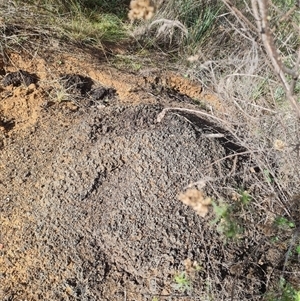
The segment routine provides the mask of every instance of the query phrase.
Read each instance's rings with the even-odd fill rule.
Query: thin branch
[[[296,112],[298,118],[300,119],[300,109],[299,105],[294,96],[294,90],[295,82],[289,83],[286,77],[285,73],[292,75],[294,81],[297,81],[299,76],[297,72],[292,72],[294,71],[294,70],[286,67],[282,62],[279,56],[277,51],[272,33],[271,34],[268,18],[268,0],[251,0],[253,13],[256,19],[258,29],[259,29],[264,46],[268,56],[270,59],[274,70],[280,79],[285,89],[287,97],[291,104],[294,108]],[[297,70],[297,66],[296,64],[295,71]],[[297,61],[300,60],[298,56]]]
[[[190,109],[174,107],[166,107],[168,108],[164,108],[157,116],[157,122],[160,123],[165,116],[165,114],[169,111],[175,111],[191,113],[197,115],[201,115],[207,117],[208,117],[224,124],[228,123],[227,122],[213,115],[202,111]]]
[[[236,17],[237,19],[241,24],[243,27],[246,23],[250,29],[255,32],[257,32],[257,28],[249,21],[247,17],[245,17],[243,13],[238,9],[228,0],[222,0],[223,2]],[[243,21],[244,23],[240,22]]]
[[[221,159],[216,160],[210,164],[206,166],[205,165],[205,169],[207,169],[212,166],[225,160],[233,157],[246,155],[256,153],[260,151],[256,151],[252,150],[250,151],[246,151],[238,153],[231,154],[221,158]]]

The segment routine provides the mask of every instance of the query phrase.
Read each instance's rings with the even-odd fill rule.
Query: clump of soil
[[[86,93],[90,91],[93,84],[93,82],[91,78],[77,74],[67,74],[65,75],[61,75],[60,79],[64,88],[70,93],[75,94],[85,95]]]
[[[92,99],[96,101],[97,100],[102,100],[106,98],[111,99],[115,97],[116,95],[116,90],[113,88],[106,88],[101,86],[93,89],[92,89],[90,93],[89,94],[92,98]]]
[[[17,87],[23,84],[26,86],[28,86],[37,82],[38,80],[37,76],[26,71],[23,70],[19,70],[15,72],[11,72],[7,74],[6,75],[2,81],[3,86],[7,86],[12,85],[15,87]]]

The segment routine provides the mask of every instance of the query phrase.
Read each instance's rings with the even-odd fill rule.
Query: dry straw
[[[133,20],[140,19],[148,20],[152,18],[154,15],[155,11],[155,7],[151,0],[132,0],[130,3],[130,10],[128,14],[129,19],[133,21]]]

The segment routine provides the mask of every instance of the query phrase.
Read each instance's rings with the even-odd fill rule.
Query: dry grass
[[[230,132],[235,141],[242,147],[243,151],[235,154],[237,159],[249,154],[250,160],[240,169],[233,168],[233,172],[228,175],[223,175],[224,179],[242,175],[244,180],[239,183],[240,187],[248,190],[252,200],[247,208],[235,206],[236,197],[225,201],[232,210],[231,214],[238,223],[242,224],[246,235],[253,235],[264,229],[260,234],[264,243],[271,243],[270,235],[266,229],[272,227],[277,217],[282,216],[299,226],[299,189],[300,167],[299,163],[300,153],[300,122],[294,107],[288,100],[284,87],[274,71],[270,58],[266,55],[262,44],[253,31],[249,30],[249,25],[239,18],[233,17],[227,13],[219,17],[219,26],[214,34],[215,39],[210,39],[206,46],[201,46],[191,57],[187,49],[185,58],[188,62],[182,71],[182,61],[177,64],[182,73],[198,80],[208,93],[214,93],[223,104],[221,109],[210,111],[204,115],[210,114],[210,119],[217,123]],[[271,25],[276,33],[274,40],[280,51],[283,63],[297,72],[297,49],[299,45],[299,37],[297,33],[297,22],[292,16],[290,24],[285,24],[283,18],[290,8],[286,7],[280,12],[273,3],[272,10],[273,17]],[[298,242],[299,228],[284,234],[278,234],[277,238],[286,249],[287,254],[280,275],[275,273],[267,288],[276,292],[279,297],[286,294],[285,288],[271,287],[278,282],[280,277],[293,281],[297,276],[297,262],[293,270],[285,268],[293,266],[291,257]],[[221,200],[231,192],[234,197],[238,188],[234,186],[216,186],[217,179],[208,178],[203,173],[202,178],[207,186],[214,192],[208,196],[217,196]],[[299,103],[300,99],[300,84],[298,76],[294,84],[294,97]],[[287,76],[289,84],[293,85],[292,79]],[[163,119],[165,111],[158,117]],[[219,159],[214,164],[221,164]],[[280,26],[276,23],[280,19]]]
[[[158,1],[154,1],[153,7],[155,7],[155,14],[153,15],[154,10],[151,11],[151,15],[146,18],[146,22],[137,23],[137,26],[133,26],[133,36],[140,42],[145,45],[150,45],[162,50],[166,50],[170,53],[179,51],[193,53],[198,48],[200,44],[204,43],[214,28],[214,21],[220,7],[216,1],[196,1],[192,0],[188,1],[181,1],[177,0],[167,1]]]
[[[260,56],[261,52],[258,45],[252,44],[248,51],[239,55],[233,54],[226,59],[194,63],[193,68],[188,70],[192,76],[198,78],[207,89],[213,89],[223,104],[222,110],[215,111],[213,116],[225,121],[222,125],[231,132],[240,145],[252,154],[252,159],[261,170],[267,170],[273,177],[272,183],[259,183],[263,189],[274,195],[274,201],[280,203],[285,202],[287,207],[293,195],[299,193],[298,186],[300,171],[300,167],[296,164],[298,156],[297,147],[300,143],[299,136],[299,121],[288,103],[276,97],[276,91],[278,87],[278,82],[271,69],[266,63],[265,58]],[[278,147],[278,141],[282,141],[285,147]]]
[[[299,193],[300,164],[298,164],[300,153],[299,149],[300,143],[300,122],[294,107],[288,102],[284,89],[273,70],[270,61],[265,55],[261,45],[239,30],[237,24],[227,23],[232,25],[236,33],[231,37],[238,43],[236,48],[231,44],[231,53],[227,52],[226,58],[219,58],[211,59],[200,53],[193,61],[193,65],[185,71],[191,76],[198,79],[206,89],[214,92],[223,104],[222,110],[212,112],[213,119],[217,118],[222,122],[222,126],[228,130],[239,144],[250,154],[252,164],[245,166],[244,183],[249,185],[248,179],[252,178],[250,186],[246,187],[254,197],[249,210],[245,212],[239,212],[237,218],[243,218],[251,234],[255,233],[253,226],[263,228],[267,225],[271,225],[278,216],[284,216],[299,226],[299,204],[294,200]],[[299,233],[295,230],[286,236],[278,238],[285,246],[289,254],[293,253]],[[297,264],[293,270],[286,271],[286,267],[291,265],[291,255],[286,255],[286,259],[280,277],[291,280],[297,276]],[[291,39],[291,45],[285,44],[286,57],[292,57],[295,64],[295,50],[294,46],[295,40]],[[216,187],[213,182],[208,181],[215,193],[222,198],[222,189]],[[272,285],[267,289],[275,291],[278,296],[286,294],[285,289],[271,289]],[[274,275],[273,283],[279,283],[279,275]],[[299,102],[300,96],[299,91],[295,89],[295,97]],[[236,187],[225,187],[227,191],[235,191]],[[226,54],[226,49],[221,49],[222,54]],[[300,84],[298,79],[296,86]],[[267,235],[264,239],[268,241]]]
[[[11,2],[0,4],[1,11],[0,16],[3,21],[3,28],[4,34],[1,43],[6,47],[12,45],[20,44],[24,41],[27,41],[42,34],[49,37],[52,41],[56,38],[62,40],[68,40],[73,42],[91,44],[98,46],[105,42],[119,42],[127,38],[124,24],[118,16],[108,13],[97,11],[82,10],[78,9],[79,3],[73,2],[65,7],[63,3],[59,4],[54,1],[42,1],[41,3],[37,3],[23,5],[18,2],[14,4]],[[21,29],[19,33],[17,29]],[[15,33],[12,35],[9,33]]]

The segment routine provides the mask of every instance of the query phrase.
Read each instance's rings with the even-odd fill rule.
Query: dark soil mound
[[[183,263],[187,258],[198,262],[201,267],[197,273],[195,285],[188,300],[193,296],[200,296],[207,288],[203,279],[211,277],[223,293],[227,291],[226,299],[230,297],[233,277],[228,267],[241,258],[243,251],[223,249],[223,242],[210,224],[208,218],[200,218],[193,210],[177,201],[177,195],[190,183],[207,176],[217,179],[231,172],[232,164],[231,160],[224,160],[214,168],[206,169],[211,163],[220,159],[230,152],[219,139],[205,137],[209,126],[198,118],[197,126],[178,112],[168,113],[158,124],[157,116],[162,110],[161,105],[139,105],[135,107],[116,105],[100,109],[92,108],[84,112],[80,110],[72,115],[53,108],[48,109],[39,123],[27,131],[25,137],[12,137],[7,140],[1,158],[10,162],[0,184],[2,204],[2,220],[13,221],[16,227],[2,225],[1,241],[6,248],[1,251],[6,260],[6,273],[0,275],[3,289],[1,300],[125,300],[151,300],[155,294],[174,294],[171,286],[175,272],[184,270]],[[262,285],[256,279],[239,279],[239,292],[250,295],[259,294]],[[226,181],[221,180],[215,185],[226,185]],[[17,246],[13,251],[4,251],[13,248],[13,243]]]

